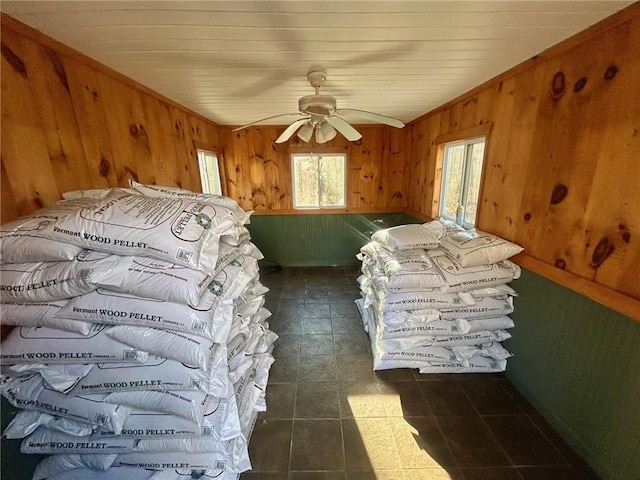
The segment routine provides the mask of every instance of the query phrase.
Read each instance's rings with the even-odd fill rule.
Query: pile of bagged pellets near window
[[[511,336],[507,330],[515,325],[508,315],[513,312],[515,291],[507,284],[520,276],[520,267],[507,259],[522,251],[521,247],[506,240],[479,230],[466,230],[454,223],[440,219],[423,224],[402,225],[375,232],[357,256],[362,262],[359,280],[362,298],[355,300],[372,344],[373,364],[375,370],[402,368],[418,369],[422,373],[451,373],[500,372],[505,370],[507,359],[512,354],[500,343]]]
[[[1,344],[2,395],[19,410],[3,434],[10,439],[23,438],[20,451],[31,454],[51,454],[37,465],[33,480],[48,479],[165,479],[200,478],[235,479],[250,467],[247,444],[258,412],[265,409],[265,392],[275,336],[265,320],[271,315],[263,306],[266,289],[259,281],[258,260],[262,258],[245,227],[251,215],[230,198],[134,183],[130,188],[68,192],[60,202],[2,226],[1,316],[3,324],[16,325]]]

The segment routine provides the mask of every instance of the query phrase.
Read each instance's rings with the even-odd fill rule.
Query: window
[[[446,219],[456,221],[466,227],[471,227],[475,226],[484,153],[485,137],[481,137],[472,139],[444,144],[442,185],[440,199],[439,216]]]
[[[210,151],[198,149],[197,154],[201,179],[202,189],[203,192],[213,194],[220,195],[224,194],[222,192],[217,154]]]
[[[346,208],[346,154],[294,154],[292,158],[293,182],[293,202],[294,208],[302,209],[319,208]]]

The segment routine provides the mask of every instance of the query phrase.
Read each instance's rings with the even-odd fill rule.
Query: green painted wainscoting
[[[401,213],[380,213],[378,214],[307,214],[285,215],[255,215],[251,217],[251,222],[248,226],[253,241],[263,254],[267,261],[276,262],[283,266],[347,266],[360,264],[356,257],[361,246],[368,242],[372,233],[380,229],[407,223],[422,223],[417,218]]]
[[[589,299],[529,271],[523,270],[521,278],[511,284],[519,294],[515,304],[513,337],[504,344],[515,356],[508,361],[507,376],[511,381],[554,427],[601,476],[605,480],[640,480],[640,323],[613,311]]]

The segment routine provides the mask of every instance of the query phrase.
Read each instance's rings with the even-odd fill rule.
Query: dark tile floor
[[[598,478],[518,392],[504,375],[423,375],[408,369],[373,372],[370,347],[354,302],[359,295],[356,280],[358,268],[334,267],[286,268],[274,273],[262,272],[262,281],[269,289],[266,306],[273,313],[270,326],[280,337],[274,349],[275,362],[272,367],[267,393],[267,412],[259,415],[250,444],[253,471],[241,475],[242,480],[589,480]]]

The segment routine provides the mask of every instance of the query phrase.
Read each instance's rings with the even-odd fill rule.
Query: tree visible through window
[[[346,154],[301,154],[292,156],[294,196],[293,194],[294,208],[338,208],[346,206]]]
[[[482,169],[484,154],[485,139],[483,137],[446,144],[444,150],[443,172],[439,215],[445,219],[462,221],[463,225],[469,227],[475,225],[476,219]]]
[[[197,152],[201,181],[203,193],[222,195],[222,190],[221,185],[219,168],[217,155],[213,152],[198,149]]]

